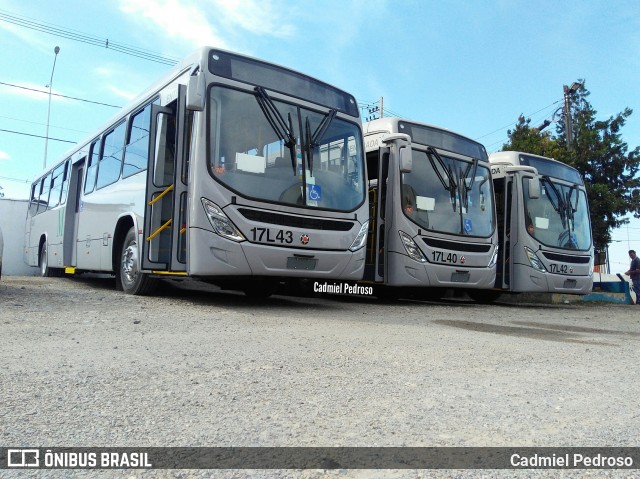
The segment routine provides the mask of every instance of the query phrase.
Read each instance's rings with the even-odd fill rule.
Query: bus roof
[[[427,145],[461,154],[479,159],[483,161],[488,161],[488,156],[485,147],[480,143],[468,137],[444,128],[426,123],[419,122],[397,117],[384,117],[363,124],[364,136],[383,133],[407,133],[412,139],[412,143]]]
[[[568,181],[575,184],[583,185],[583,180],[579,172],[574,168],[555,159],[523,152],[511,151],[492,152],[489,158],[490,163],[507,163],[516,166],[530,166],[536,168],[539,174],[543,176],[547,176]]]

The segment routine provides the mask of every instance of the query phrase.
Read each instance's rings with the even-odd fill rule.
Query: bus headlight
[[[529,248],[525,246],[524,248],[529,261],[532,267],[537,270],[541,272],[547,272],[547,271],[544,265],[537,255],[534,252],[534,251]]]
[[[350,251],[354,252],[360,249],[365,246],[367,238],[369,223],[369,221],[365,221],[361,227],[356,237],[349,248]]]
[[[399,234],[404,247],[408,255],[413,259],[419,262],[424,263],[426,262],[426,259],[422,252],[417,245],[409,235],[399,230]]]
[[[494,252],[488,265],[488,268],[492,268],[496,264],[498,255],[498,251],[499,247],[500,246],[496,245],[494,251]]]
[[[590,278],[594,273],[594,269],[595,259],[593,254],[590,255],[589,268],[589,274]]]
[[[238,242],[247,240],[226,215],[221,208],[211,201],[201,197],[203,207],[214,230],[217,234],[227,239]]]

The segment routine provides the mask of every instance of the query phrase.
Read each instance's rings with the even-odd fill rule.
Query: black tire
[[[42,245],[39,252],[39,258],[38,264],[40,271],[40,277],[50,277],[51,273],[50,269],[48,265],[48,256],[47,245],[46,240]]]
[[[491,304],[497,300],[498,300],[502,293],[498,291],[486,290],[468,290],[467,293],[470,299],[480,304]]]
[[[394,302],[401,298],[401,293],[399,288],[379,285],[374,288],[374,294],[380,301],[385,302]]]
[[[249,298],[259,300],[268,298],[276,292],[277,286],[264,282],[256,282],[242,288],[243,293]]]
[[[128,294],[137,295],[148,295],[152,293],[157,286],[158,280],[140,272],[140,261],[138,243],[136,231],[134,227],[129,229],[123,242],[119,257],[117,275],[117,288]]]

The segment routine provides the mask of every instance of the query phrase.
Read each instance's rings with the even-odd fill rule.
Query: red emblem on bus
[[[463,264],[467,261],[466,260],[465,256],[461,256],[460,261],[461,264]]]
[[[303,245],[307,245],[308,244],[310,239],[308,235],[306,234],[302,234],[300,237],[300,241]]]

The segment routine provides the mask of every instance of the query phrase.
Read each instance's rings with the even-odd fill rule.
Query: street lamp
[[[49,134],[50,111],[51,105],[51,97],[52,83],[55,67],[57,56],[60,51],[60,47],[56,46],[54,49],[54,60],[49,84],[47,85],[49,89],[48,110],[46,128],[45,143],[44,158],[43,169],[46,169],[47,159],[47,154]]]

